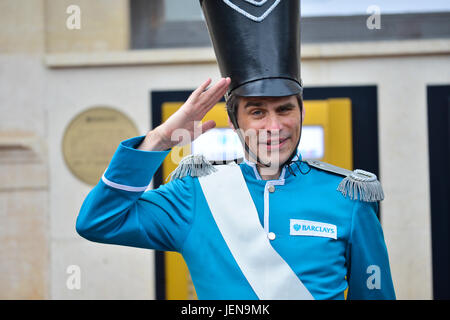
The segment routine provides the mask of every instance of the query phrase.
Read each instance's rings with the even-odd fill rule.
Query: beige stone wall
[[[0,299],[42,299],[49,298],[50,259],[49,210],[48,160],[45,137],[46,131],[46,121],[43,106],[43,96],[44,66],[38,62],[44,51],[44,10],[43,1],[37,0],[2,1],[0,5],[0,158],[0,241]]]
[[[53,160],[49,158],[49,147],[54,143],[59,153],[54,157],[61,158],[61,135],[53,137],[49,122],[59,123],[62,119],[49,117],[61,109],[66,111],[74,106],[85,108],[90,105],[80,105],[69,93],[58,108],[53,102],[56,88],[49,78],[51,74],[44,62],[46,52],[126,50],[128,43],[128,0],[114,1],[0,0],[0,223],[0,299],[101,298],[153,298],[153,287],[151,254],[138,249],[114,248],[109,249],[83,240],[75,233],[74,222],[83,198],[90,188],[76,180],[75,188],[65,188],[66,180],[54,179],[67,169],[64,164],[60,167],[52,167]],[[65,25],[68,14],[64,11],[70,3],[80,5],[82,16],[81,30],[68,30]],[[66,283],[68,277],[67,266],[78,264],[82,272],[82,290],[68,290]],[[133,282],[128,278],[133,272],[127,272],[129,268],[139,275]]]
[[[129,45],[129,15],[128,0],[45,0],[46,44],[46,49],[48,53],[65,52],[82,52],[105,51],[118,51],[127,50]],[[80,29],[68,29],[67,22],[70,18],[71,14],[66,12],[67,8],[72,5],[77,5],[80,9]]]
[[[0,252],[1,259],[0,268],[0,299],[42,299],[48,297],[49,259],[48,206],[48,170],[45,150],[37,146],[42,146],[41,138],[32,133],[16,131],[8,134],[0,132]]]
[[[45,47],[44,37],[45,39],[44,28],[45,30],[44,10],[44,0],[0,0],[0,16],[1,20],[0,37],[0,54],[13,53],[18,53],[22,54],[43,52]]]
[[[127,53],[128,14],[125,0],[68,1],[64,0],[0,0],[0,242],[0,298],[9,299],[154,299],[153,251],[90,243],[75,233],[75,221],[82,202],[91,188],[72,175],[63,159],[61,144],[65,128],[78,113],[92,106],[107,105],[122,111],[134,121],[142,135],[151,128],[150,90],[184,90],[195,87],[208,77],[219,79],[219,73],[211,50],[149,51]],[[428,163],[426,85],[450,83],[450,75],[444,71],[450,66],[450,41],[445,39],[437,42],[406,42],[306,45],[302,47],[302,77],[306,86],[378,85],[380,173],[387,199],[382,204],[382,219],[397,296],[402,299],[432,299],[431,248]],[[68,30],[65,26],[67,14],[65,10],[69,4],[78,4],[81,9],[81,30]],[[73,291],[67,288],[67,266],[78,265],[81,271],[81,288]]]
[[[129,49],[129,11],[128,0],[1,0],[0,5],[1,27],[0,32],[0,53],[18,53],[22,54],[39,53],[46,51],[50,53],[65,52],[121,51]],[[65,11],[72,5],[80,7],[80,29],[69,29],[66,24],[71,15]]]

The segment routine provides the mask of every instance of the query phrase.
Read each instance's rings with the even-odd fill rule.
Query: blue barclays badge
[[[241,1],[233,0],[223,0],[225,4],[226,4],[233,9],[239,13],[252,20],[256,22],[260,22],[264,20],[276,7],[280,2],[282,0],[239,0]],[[239,2],[245,2],[252,5],[256,7],[260,7],[267,3],[267,2],[272,3],[263,13],[257,16],[248,12],[242,5],[238,5]]]
[[[337,239],[337,229],[336,225],[319,222],[304,220],[290,219],[290,235],[295,236],[308,236],[325,237],[335,239]]]

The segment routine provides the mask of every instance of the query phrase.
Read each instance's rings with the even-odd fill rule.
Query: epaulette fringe
[[[170,178],[170,180],[175,179],[180,179],[186,176],[199,177],[211,174],[218,170],[202,155],[191,154],[183,158],[180,162],[176,169],[168,176],[166,180]]]
[[[382,201],[384,198],[384,193],[381,184],[378,180],[376,175],[372,173],[359,169],[352,171],[345,169],[323,162],[315,160],[307,160],[308,165],[326,171],[341,175],[345,177],[338,186],[337,190],[341,192],[344,197],[348,197],[353,200],[360,200],[366,202],[373,202]]]

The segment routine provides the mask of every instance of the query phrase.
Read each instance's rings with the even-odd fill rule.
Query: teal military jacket
[[[254,164],[245,161],[239,165],[258,214],[260,223],[270,235],[270,244],[286,262],[315,299],[344,299],[344,291],[348,289],[347,299],[395,299],[387,251],[381,226],[377,217],[378,203],[350,199],[336,189],[344,177],[315,167],[302,160],[299,154],[297,161],[288,168],[284,166],[278,180],[262,180]],[[259,299],[254,291],[230,251],[213,217],[200,185],[198,177],[186,176],[172,181],[153,190],[147,188],[153,176],[170,151],[144,151],[135,149],[145,137],[136,137],[123,141],[119,146],[102,178],[85,199],[78,215],[76,229],[79,234],[90,241],[158,250],[179,252],[186,261],[199,299]]]

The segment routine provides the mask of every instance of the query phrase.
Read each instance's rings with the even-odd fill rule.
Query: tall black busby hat
[[[272,97],[294,95],[302,92],[300,73],[300,0],[199,0],[201,4],[222,76],[232,78],[227,95],[250,96],[263,96]]]

